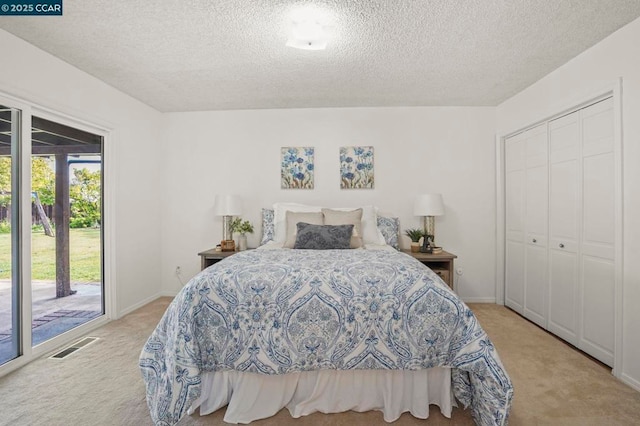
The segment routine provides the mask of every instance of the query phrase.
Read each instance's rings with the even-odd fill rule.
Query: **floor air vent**
[[[63,349],[50,357],[52,359],[63,359],[67,357],[73,353],[77,351],[99,339],[100,338],[94,337],[87,337]]]

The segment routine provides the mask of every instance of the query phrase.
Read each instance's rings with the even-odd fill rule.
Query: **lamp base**
[[[222,240],[220,244],[222,252],[223,251],[235,251],[235,241],[233,240]]]

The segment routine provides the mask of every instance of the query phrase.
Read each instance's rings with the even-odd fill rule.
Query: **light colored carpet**
[[[143,383],[136,363],[142,346],[170,302],[170,298],[162,298],[89,334],[101,339],[62,361],[41,358],[0,379],[0,424],[13,426],[32,425],[62,426],[71,425],[125,425],[146,426],[152,424],[146,406]],[[509,425],[621,425],[640,425],[640,394],[614,378],[608,369],[535,326],[504,307],[490,304],[470,304],[472,309],[496,346],[515,387],[515,396]],[[351,426],[385,424],[379,412],[357,413],[351,412],[328,415],[318,413],[294,420],[285,409],[273,417],[252,423],[259,426],[347,425]],[[393,425],[452,425],[461,426],[474,424],[467,410],[455,409],[451,420],[443,417],[435,406],[431,408],[429,420],[419,420],[406,413]],[[179,425],[222,425],[223,409],[209,416],[201,417],[196,414],[182,420]]]

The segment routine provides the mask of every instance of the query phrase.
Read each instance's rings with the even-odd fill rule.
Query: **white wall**
[[[459,256],[455,264],[465,269],[458,281],[458,292],[466,300],[495,301],[495,165],[494,132],[495,108],[448,108],[369,108],[269,110],[175,113],[165,115],[164,194],[163,202],[162,281],[164,292],[173,295],[181,286],[174,273],[176,266],[182,266],[184,281],[199,271],[198,252],[215,246],[221,239],[222,220],[213,216],[213,201],[216,193],[231,193],[240,195],[244,203],[244,217],[256,225],[256,233],[249,237],[249,246],[257,246],[260,235],[260,209],[279,201],[291,201],[337,207],[375,204],[384,212],[400,216],[402,229],[421,226],[421,219],[412,215],[413,201],[419,193],[442,192],[446,207],[445,216],[436,218],[436,235],[438,244]],[[372,145],[375,151],[375,190],[340,190],[339,185],[339,146]],[[280,190],[280,148],[284,146],[315,146],[315,190]],[[403,244],[408,247],[408,239],[404,236]]]
[[[610,86],[621,76],[623,80],[622,94],[623,110],[623,205],[624,227],[623,288],[623,354],[621,378],[636,388],[640,389],[640,312],[638,308],[640,302],[640,248],[640,57],[638,46],[640,39],[640,18],[629,24],[514,97],[497,107],[497,126],[499,135],[504,135],[525,125],[554,114],[572,103],[581,101],[604,87]]]
[[[157,111],[122,93],[93,77],[0,29],[0,43],[3,59],[0,68],[0,91],[67,115],[112,129],[110,141],[113,145],[113,161],[117,171],[114,182],[116,238],[115,277],[118,315],[156,296],[160,290],[159,278],[160,252],[160,229],[159,209],[161,195],[159,181],[161,170],[159,166],[160,127],[162,115]]]

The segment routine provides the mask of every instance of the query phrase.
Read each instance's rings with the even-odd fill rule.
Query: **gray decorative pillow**
[[[302,222],[297,223],[297,232],[294,249],[311,249],[318,250],[341,249],[349,249],[354,225],[315,225]]]
[[[274,209],[266,209],[262,208],[262,238],[260,244],[261,246],[273,240],[275,232],[274,223]]]
[[[399,219],[396,217],[387,217],[377,216],[377,225],[379,229],[384,237],[386,244],[387,244],[393,247],[397,250],[400,250],[399,243],[399,234],[400,230]]]
[[[297,234],[297,223],[301,222],[316,225],[323,225],[324,221],[323,213],[319,212],[300,212],[286,211],[285,217],[286,233],[285,241],[283,247],[286,248],[294,248]]]

